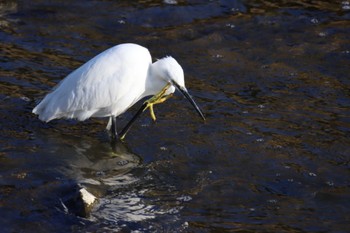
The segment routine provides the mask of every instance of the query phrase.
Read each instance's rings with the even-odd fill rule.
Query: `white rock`
[[[81,188],[79,191],[79,192],[81,196],[81,198],[86,206],[89,207],[95,202],[96,198],[93,194],[89,193],[85,188]]]

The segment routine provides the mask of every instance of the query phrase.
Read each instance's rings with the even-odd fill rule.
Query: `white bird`
[[[136,118],[145,110],[149,107],[152,118],[155,120],[155,116],[153,110],[153,105],[164,102],[177,88],[188,99],[202,118],[205,119],[202,112],[188,93],[185,86],[183,69],[174,58],[168,56],[153,63],[148,49],[136,44],[128,44],[117,45],[104,51],[87,62],[71,73],[64,79],[33,109],[33,113],[39,115],[39,119],[43,121],[48,122],[54,119],[65,118],[74,118],[80,121],[83,121],[91,117],[110,117],[107,127],[111,132],[113,138],[118,138],[116,126],[116,117],[123,113],[141,99],[147,96],[154,96],[146,101],[138,112],[122,131],[121,138],[123,138]]]

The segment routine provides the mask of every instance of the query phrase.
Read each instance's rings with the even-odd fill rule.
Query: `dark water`
[[[350,42],[350,1],[344,1],[175,1],[0,1],[0,220],[1,232],[248,232],[347,232],[350,228]],[[112,149],[105,129],[106,119],[92,119],[85,122],[58,120],[45,124],[30,112],[36,103],[57,83],[78,66],[109,47],[124,42],[139,43],[149,48],[154,58],[173,55],[185,70],[187,87],[205,113],[208,121],[203,123],[186,100],[177,95],[165,104],[156,107],[157,122],[153,123],[148,114],[144,114],[128,134],[124,143]],[[89,218],[81,218],[67,211],[63,203],[78,186],[84,187],[100,198]],[[135,112],[137,105],[118,119],[121,128]]]

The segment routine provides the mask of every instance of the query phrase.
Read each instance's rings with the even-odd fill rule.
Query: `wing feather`
[[[151,63],[151,57],[147,49],[138,45],[132,44],[123,44],[111,48],[98,55],[71,73],[63,80],[33,109],[33,113],[38,114],[40,119],[44,121],[48,121],[59,118],[76,118],[79,120],[84,120],[92,116],[101,117],[120,114],[127,110],[133,104],[140,99],[142,94],[145,90],[145,82],[149,66]]]

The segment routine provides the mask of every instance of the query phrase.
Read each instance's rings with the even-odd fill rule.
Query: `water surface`
[[[3,232],[230,232],[347,232],[350,226],[350,166],[350,88],[349,63],[350,3],[346,1],[231,1],[177,1],[6,1],[0,3],[0,164],[0,224]],[[138,43],[148,48],[155,59],[171,54],[184,68],[187,87],[206,115],[207,120],[204,124],[186,100],[179,94],[156,108],[157,122],[153,123],[148,114],[144,114],[128,134],[124,143],[111,147],[108,135],[104,130],[106,119],[92,119],[85,122],[58,120],[45,124],[31,113],[32,108],[52,87],[73,70],[100,52],[116,44],[126,42]],[[99,198],[89,218],[82,218],[67,210],[64,205],[78,187],[84,187]],[[119,118],[118,124],[121,128],[137,109],[137,105]]]

